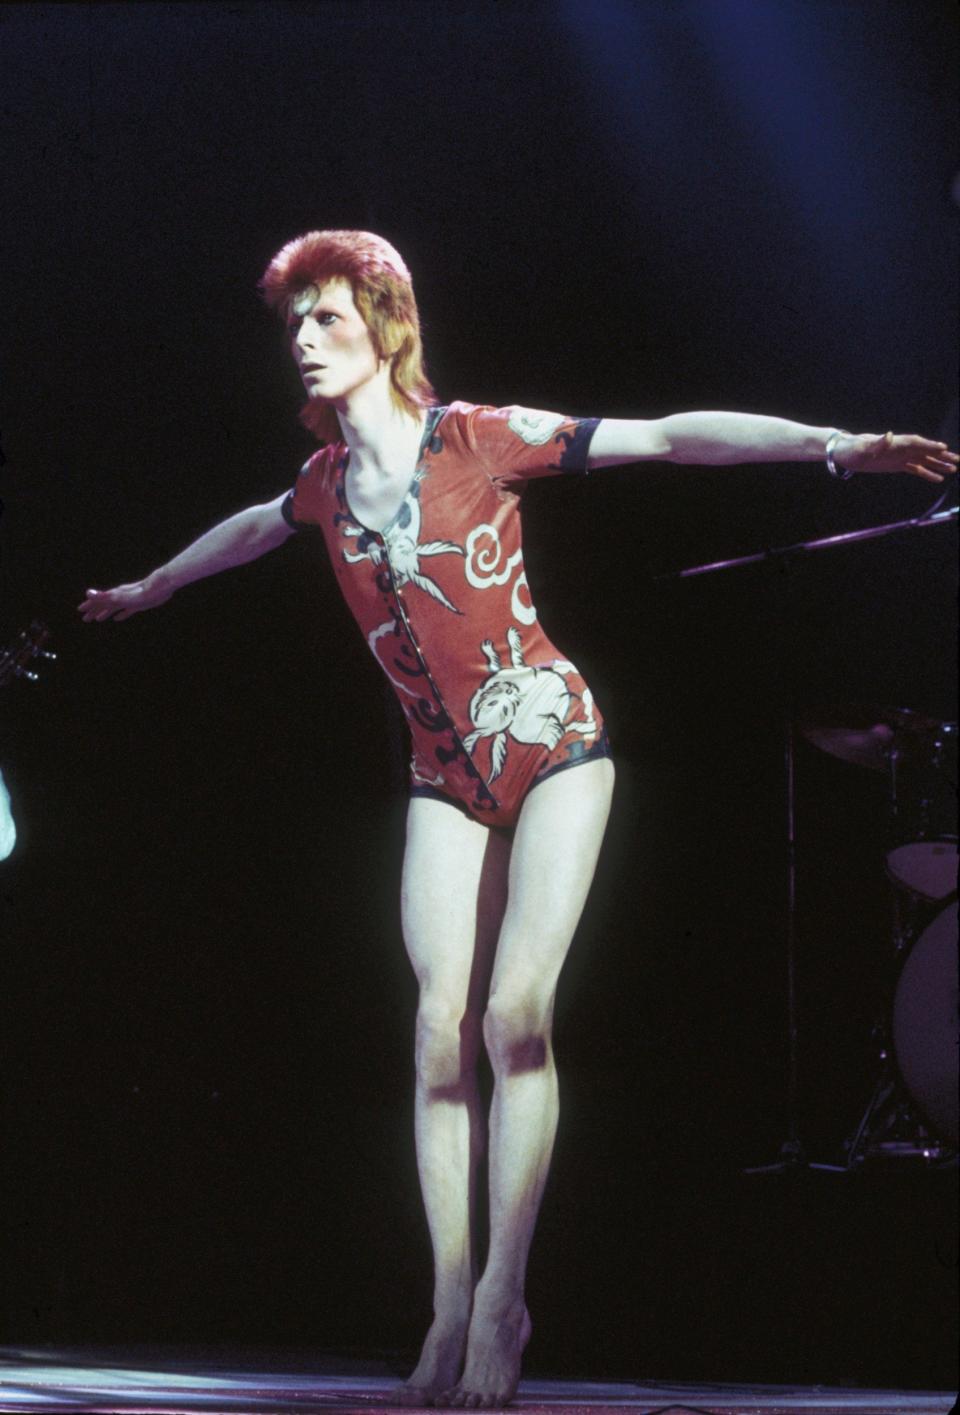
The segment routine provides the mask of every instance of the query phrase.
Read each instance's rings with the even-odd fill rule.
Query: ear
[[[391,359],[396,356],[402,348],[406,335],[406,329],[399,321],[389,320],[385,323],[380,337],[381,361]]]

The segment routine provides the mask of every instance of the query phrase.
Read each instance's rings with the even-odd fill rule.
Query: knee
[[[546,1002],[533,994],[491,994],[483,1021],[483,1035],[492,1068],[496,1074],[512,1074],[545,1068],[550,1055],[552,1012],[552,999]]]
[[[417,1078],[425,1086],[435,1092],[456,1090],[475,1068],[480,1044],[480,1023],[469,1013],[446,1001],[422,995],[417,1016],[415,1057]]]

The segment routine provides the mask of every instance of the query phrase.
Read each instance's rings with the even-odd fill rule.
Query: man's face
[[[294,299],[288,319],[292,350],[308,396],[338,403],[376,376],[378,361],[369,332],[354,302],[352,290],[348,280],[336,279],[322,286],[309,288]]]

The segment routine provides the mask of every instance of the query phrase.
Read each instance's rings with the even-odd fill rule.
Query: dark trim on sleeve
[[[301,523],[295,520],[293,509],[294,497],[293,491],[290,491],[281,504],[281,513],[283,518],[290,527],[295,530],[301,530]]]
[[[566,444],[559,460],[559,467],[562,472],[585,474],[589,472],[589,449],[592,438],[601,419],[597,418],[577,419],[573,433],[563,432],[558,436]]]

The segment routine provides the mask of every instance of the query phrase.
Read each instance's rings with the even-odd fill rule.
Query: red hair
[[[286,244],[271,261],[258,287],[269,307],[286,319],[293,301],[302,293],[337,279],[349,281],[354,301],[368,329],[378,359],[390,360],[390,396],[397,409],[412,415],[439,402],[426,375],[417,308],[409,272],[401,256],[384,238],[365,231],[328,230],[307,233]],[[319,399],[310,399],[299,415],[302,422],[322,442],[340,441],[341,429],[334,408]]]

